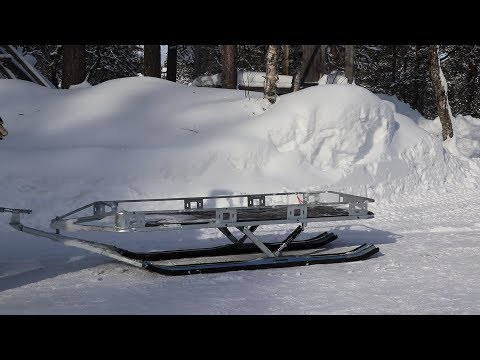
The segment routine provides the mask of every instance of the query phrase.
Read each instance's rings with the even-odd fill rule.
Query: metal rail
[[[255,226],[272,224],[299,223],[305,225],[310,222],[348,220],[372,218],[374,214],[368,211],[368,202],[373,202],[373,199],[332,191],[317,191],[313,192],[295,192],[193,197],[184,197],[148,199],[96,201],[57,217],[51,221],[51,228],[60,231],[79,231],[83,230],[120,232],[157,231],[177,229],[189,229]],[[121,208],[121,204],[127,204],[141,206],[153,202],[176,202],[177,207],[164,210],[147,210],[137,209],[128,211]],[[222,207],[208,206],[207,201],[213,199],[239,199],[248,206],[238,206]],[[273,197],[294,195],[299,204],[279,204],[274,201]],[[91,211],[90,215],[69,217],[87,209]],[[322,200],[326,195],[327,199]]]

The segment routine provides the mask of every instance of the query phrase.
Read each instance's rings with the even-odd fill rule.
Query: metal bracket
[[[100,203],[96,202],[93,206],[93,214],[96,215],[101,215],[105,214],[105,205],[104,203]]]
[[[359,202],[357,203],[349,203],[349,215],[352,216],[360,216],[367,215],[368,213],[368,204],[363,202]]]
[[[299,205],[291,205],[287,206],[287,219],[306,219],[307,217],[307,206],[306,204],[303,204]]]
[[[265,196],[263,195],[251,195],[247,196],[248,203],[248,207],[259,206],[265,206]],[[255,200],[258,200],[258,204],[255,204]]]
[[[203,209],[203,199],[184,199],[184,209],[187,210],[192,210],[191,203],[196,203],[196,208],[199,209]]]
[[[27,214],[31,214],[32,212],[32,210],[28,209],[20,209],[10,208],[0,207],[0,212],[9,212],[11,213],[11,217],[10,224],[13,225],[19,225],[20,223],[20,214],[22,213]]]
[[[20,213],[16,212],[12,212],[10,223],[11,224],[20,224]]]
[[[219,224],[226,224],[230,223],[237,222],[237,211],[236,209],[228,208],[225,208],[221,209],[217,209],[216,212],[216,218],[215,222]]]

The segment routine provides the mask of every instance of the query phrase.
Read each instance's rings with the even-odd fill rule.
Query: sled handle
[[[20,213],[32,214],[32,210],[28,209],[20,209],[10,208],[0,207],[0,212]]]

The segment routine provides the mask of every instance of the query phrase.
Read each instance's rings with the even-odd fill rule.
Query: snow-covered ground
[[[255,87],[264,87],[266,72],[243,71],[239,70],[237,72],[237,82],[238,86]],[[218,74],[200,76],[194,79],[191,84],[192,86],[201,87],[221,87],[222,83],[221,77],[221,73],[216,73]],[[277,85],[276,83],[277,88],[291,88],[292,84],[292,76],[286,75],[278,75]]]
[[[380,248],[380,254],[361,262],[168,278],[133,268],[104,257],[11,230],[7,215],[0,216],[0,313],[129,313],[190,314],[273,314],[480,313],[480,279],[477,275],[480,237],[480,175],[479,162],[480,119],[459,115],[453,127],[457,137],[443,147],[438,120],[429,121],[392,96],[376,95],[356,85],[325,85],[282,96],[273,107],[255,93],[246,98],[243,91],[184,86],[149,77],[113,80],[96,86],[56,91],[18,80],[0,80],[0,113],[10,134],[0,144],[0,206],[32,208],[34,213],[23,220],[29,226],[47,229],[51,218],[98,199],[150,198],[331,189],[374,198],[374,220],[309,224],[302,238],[327,229],[340,235],[328,248],[352,246],[371,241]],[[137,250],[182,248],[213,245],[223,241],[213,229],[135,234],[76,233],[80,236]],[[259,228],[258,235],[269,240],[292,230],[283,225]]]

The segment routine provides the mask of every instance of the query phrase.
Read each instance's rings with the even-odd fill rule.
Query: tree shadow
[[[395,243],[398,239],[403,238],[403,235],[396,234],[391,232],[378,229],[369,226],[356,224],[354,225],[341,225],[334,227],[332,227],[330,231],[337,235],[338,237],[335,241],[327,245],[327,247],[335,247],[358,246],[365,243],[377,245]],[[373,256],[377,257],[384,255],[380,252]]]
[[[5,276],[1,278],[0,287],[0,292],[34,283],[61,275],[86,269],[112,262],[114,260],[94,254],[88,254],[75,261],[71,261],[63,259],[59,261],[45,263],[36,268]]]

